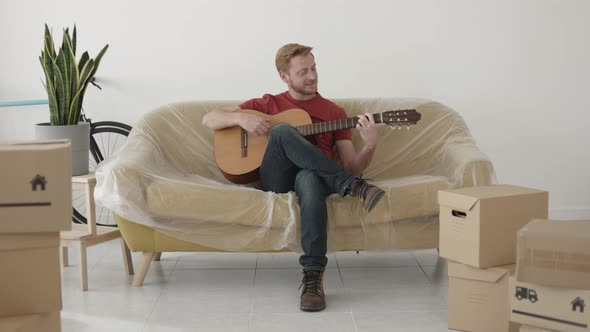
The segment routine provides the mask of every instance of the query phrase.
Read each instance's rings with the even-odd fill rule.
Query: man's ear
[[[288,74],[282,71],[279,71],[279,75],[281,79],[284,83],[288,83]]]

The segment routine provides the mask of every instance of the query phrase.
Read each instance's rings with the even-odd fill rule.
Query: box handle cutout
[[[463,218],[467,217],[466,216],[466,213],[461,211],[456,210],[452,210],[452,215],[456,217]]]

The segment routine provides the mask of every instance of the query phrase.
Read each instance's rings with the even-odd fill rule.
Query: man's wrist
[[[376,148],[377,143],[369,143],[365,142],[363,149],[367,151],[368,152],[373,152]]]
[[[232,114],[233,116],[233,120],[234,124],[241,127],[243,122],[243,115],[245,114],[237,112],[233,112]]]

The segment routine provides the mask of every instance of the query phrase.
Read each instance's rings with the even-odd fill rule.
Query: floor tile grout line
[[[430,283],[432,283],[432,281],[428,275],[425,271],[421,265],[420,268],[420,269],[423,273],[429,282]]]
[[[176,261],[170,272],[169,276],[168,274],[167,282],[169,281],[171,277],[173,272],[175,271],[179,261],[179,258],[176,258]]]
[[[142,330],[142,332],[146,330],[148,324],[150,319],[153,314],[158,303],[164,291],[168,286],[168,284],[173,273],[178,263],[178,259],[176,259],[176,261],[169,274],[167,278],[163,288],[161,289],[155,302],[149,314],[144,323]]]
[[[398,313],[415,313],[436,312],[438,313],[443,312],[448,312],[448,309],[425,309],[421,310],[396,310],[376,311],[353,311],[353,313],[360,314],[379,314]]]
[[[358,328],[356,322],[354,318],[354,314],[351,309],[350,315],[353,323],[353,324],[355,331],[356,332],[358,332]]]
[[[340,279],[341,282],[344,288],[344,282],[341,269],[340,268],[339,266],[338,268],[338,272]]]
[[[204,271],[209,270],[254,270],[256,266],[252,266],[250,267],[178,267],[175,269],[179,271],[198,270]]]
[[[422,266],[421,265],[416,256],[413,251],[412,256],[414,260],[418,266]]]
[[[349,294],[349,293],[348,289],[344,283],[343,277],[342,274],[340,267],[338,267],[338,272],[340,277],[340,281],[342,285],[341,289],[342,288],[345,294]],[[348,305],[348,306],[350,314],[352,314],[352,307],[349,302]],[[356,323],[355,325],[355,332],[356,330]],[[354,324],[354,319],[353,322]]]
[[[250,315],[248,323],[248,331],[252,331],[252,324],[254,313],[254,306],[255,286],[256,278],[258,267],[258,263],[259,255],[257,255],[256,258],[254,269],[254,275],[251,287],[251,304]]]
[[[420,263],[417,259],[415,255],[412,255],[416,261],[419,267],[426,277],[429,282],[430,283],[432,284],[433,282],[426,272],[425,271],[421,264]]]
[[[107,255],[106,250],[104,247],[100,247],[102,254],[94,263],[89,265],[87,263],[87,274],[89,274],[94,271],[94,269],[104,258]],[[95,249],[99,246],[91,246],[91,247],[86,247],[86,258],[88,261],[88,249],[90,249],[92,247],[95,247]],[[68,257],[69,255],[70,250],[68,248]],[[79,256],[78,258],[78,264],[79,262]]]
[[[391,265],[371,266],[340,266],[340,268],[351,269],[361,268],[365,269],[382,268],[399,268],[416,267],[421,266],[418,264],[416,265]]]

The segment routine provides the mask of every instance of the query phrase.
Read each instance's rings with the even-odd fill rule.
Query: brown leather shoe
[[[385,192],[379,188],[366,182],[364,179],[355,178],[349,186],[349,194],[354,197],[363,198],[363,206],[369,213],[381,199],[384,196]]]
[[[304,271],[304,275],[300,289],[303,287],[300,303],[300,309],[303,311],[320,311],[326,308],[326,304],[324,291],[323,284],[323,272],[315,271]]]

